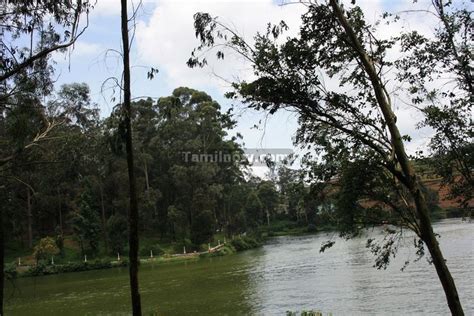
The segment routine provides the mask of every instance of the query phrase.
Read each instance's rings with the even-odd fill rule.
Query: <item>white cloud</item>
[[[299,4],[280,6],[273,0],[246,0],[242,1],[230,0],[143,0],[145,9],[139,13],[134,52],[138,58],[134,64],[154,66],[160,69],[160,84],[165,86],[168,91],[178,86],[187,86],[208,91],[228,91],[228,84],[214,74],[232,81],[236,79],[248,79],[252,77],[251,67],[240,57],[227,53],[224,61],[212,59],[213,53],[209,54],[209,66],[202,69],[189,69],[186,64],[191,52],[199,43],[194,34],[193,15],[197,12],[207,12],[234,27],[237,32],[251,42],[254,35],[259,31],[264,31],[268,22],[277,23],[284,19],[290,27],[289,35],[294,35],[298,32],[302,14],[306,11],[305,7]],[[291,143],[292,132],[297,127],[294,118],[288,119],[289,115],[279,115],[269,127],[272,131],[266,130],[263,143],[258,138],[257,132],[248,128],[263,117],[252,117],[239,120],[240,131],[245,135],[246,142],[268,144],[282,143],[286,145]],[[399,98],[410,99],[405,96],[394,96],[393,100],[401,132],[410,135],[415,140],[407,145],[410,153],[425,145],[432,131],[426,130],[417,130],[415,124],[422,118],[419,112],[401,102]],[[403,30],[416,30],[425,35],[432,34],[436,22],[429,13],[424,14],[419,13],[402,13],[400,23],[386,25],[380,24],[376,33],[378,37],[386,38],[398,35]],[[414,4],[411,0],[394,2],[383,0],[358,0],[357,4],[364,10],[368,22],[374,23],[384,11],[399,12],[409,9],[430,9],[430,1],[421,0]],[[120,9],[118,0],[99,0],[94,12],[100,19],[100,15],[119,15]],[[91,54],[99,47],[85,43],[76,48],[78,54]],[[392,59],[399,57],[399,53],[395,50],[388,56]],[[393,90],[400,84],[390,77]],[[328,84],[332,88],[338,85],[328,80]],[[280,126],[290,126],[285,132]],[[283,134],[288,132],[287,139]]]
[[[86,56],[91,57],[95,57],[104,51],[105,48],[100,44],[83,41],[79,41],[77,42],[76,42],[73,49],[72,54],[75,57],[81,57]]]
[[[216,77],[213,73],[230,80],[236,77],[243,79],[248,77],[251,73],[250,67],[243,59],[227,52],[225,61],[208,60],[210,66],[203,69],[189,69],[186,64],[191,52],[199,43],[195,37],[193,15],[197,12],[207,12],[214,16],[219,16],[222,21],[235,26],[235,30],[250,41],[257,31],[264,31],[268,22],[278,23],[282,19],[286,21],[293,33],[297,33],[301,15],[306,7],[299,5],[279,6],[270,0],[248,1],[218,1],[206,0],[188,1],[164,0],[159,1],[148,21],[139,23],[137,30],[137,51],[141,60],[145,63],[158,66],[166,76],[165,81],[172,86],[185,85],[203,89],[211,87],[225,90],[226,82]]]
[[[149,1],[157,3],[147,21],[140,21],[137,28],[137,51],[141,63],[159,66],[164,81],[171,88],[179,86],[188,86],[204,90],[215,89],[225,92],[229,85],[223,80],[214,75],[230,80],[237,78],[242,79],[248,79],[253,76],[250,66],[243,58],[227,53],[224,61],[216,60],[211,52],[208,59],[209,66],[202,69],[189,69],[186,64],[191,52],[199,43],[194,34],[193,15],[197,12],[207,12],[228,24],[233,26],[238,33],[251,42],[254,35],[259,31],[264,31],[268,22],[277,23],[281,20],[285,20],[290,27],[289,35],[297,35],[301,21],[301,16],[307,9],[300,4],[281,6],[271,0],[247,1],[234,1],[198,0],[194,1],[178,0]],[[424,130],[417,130],[415,124],[421,120],[420,113],[397,101],[396,111],[400,128],[402,133],[411,135],[414,141],[408,144],[408,149],[412,153],[427,142],[427,136],[431,132]],[[424,34],[428,34],[432,32],[435,22],[425,13],[422,19],[413,19],[409,16],[402,16],[400,23],[387,25],[383,24],[379,25],[378,36],[385,38],[398,35],[402,29],[407,30],[417,30]],[[375,23],[384,11],[382,0],[366,0],[356,2],[364,10],[368,23]],[[283,116],[273,121],[275,132],[267,130],[267,137],[271,144],[281,142],[286,145],[291,143],[291,134],[287,139],[269,140],[276,134],[281,136],[281,123],[286,121]],[[426,2],[420,1],[415,8],[411,2],[400,2],[394,5],[390,9],[397,12],[409,9],[426,9]],[[246,129],[253,124],[246,123],[239,123],[244,129],[243,133],[246,137],[247,142],[255,143],[258,132]],[[330,88],[336,88],[339,84],[327,79],[327,83]],[[290,125],[293,132],[296,125],[293,116]],[[388,57],[395,58],[400,55],[395,51]]]
[[[92,15],[119,15],[120,13],[121,6],[120,5],[120,1],[116,0],[97,0],[96,4],[92,3],[94,7],[92,11]]]

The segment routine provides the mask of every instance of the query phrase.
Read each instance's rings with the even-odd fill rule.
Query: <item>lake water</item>
[[[140,270],[140,284],[144,314],[169,315],[285,315],[287,310],[297,311],[311,309],[335,315],[409,315],[414,314],[445,315],[449,313],[443,291],[433,266],[424,259],[409,265],[403,272],[399,270],[407,259],[414,259],[413,238],[408,237],[403,240],[397,257],[386,270],[378,270],[372,267],[375,259],[365,247],[366,238],[342,241],[332,234],[325,234],[297,237],[280,237],[272,239],[263,247],[234,255],[185,263],[173,263],[157,265],[141,265]],[[129,315],[130,305],[127,269],[113,269],[20,279],[11,284],[7,284],[6,297],[6,315]],[[440,243],[457,286],[466,315],[474,315],[474,223],[463,222],[459,219],[451,219],[435,223],[435,231],[441,235]],[[319,254],[320,244],[330,238],[337,240],[335,246]],[[367,233],[374,236],[380,236],[379,228]]]

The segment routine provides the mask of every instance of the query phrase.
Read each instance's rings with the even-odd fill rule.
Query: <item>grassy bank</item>
[[[42,260],[38,262],[24,249],[18,249],[14,252],[9,254],[7,263],[5,267],[6,278],[27,277],[94,270],[106,269],[118,267],[124,267],[128,266],[128,258],[120,254],[120,258],[100,253],[95,256],[86,256],[90,259],[83,258],[81,253],[77,246],[70,239],[65,245],[62,256],[55,256],[53,265],[52,260]],[[201,245],[199,251],[195,251],[183,253],[187,246],[182,243],[169,243],[163,242],[159,245],[156,239],[148,237],[143,239],[143,244],[140,251],[140,264],[155,264],[174,263],[191,261],[195,261],[201,258],[229,255],[241,251],[258,247],[263,243],[252,237],[242,236],[244,237],[237,237],[225,243],[221,243],[221,239],[216,239],[217,242]],[[176,253],[176,249],[183,249],[182,253]],[[189,245],[187,249],[193,249]]]

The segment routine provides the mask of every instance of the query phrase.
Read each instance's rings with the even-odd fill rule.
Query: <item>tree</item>
[[[416,31],[404,33],[400,37],[400,43],[402,50],[406,55],[395,63],[399,72],[396,78],[405,83],[413,104],[417,106],[426,117],[419,125],[431,128],[436,132],[430,141],[429,147],[432,159],[428,159],[435,173],[441,176],[445,185],[450,188],[452,198],[456,198],[462,208],[469,212],[469,202],[473,199],[474,185],[473,166],[474,158],[474,132],[472,116],[472,105],[474,98],[472,57],[472,36],[473,30],[472,12],[466,7],[453,5],[453,1],[433,0],[431,15],[436,17],[439,23],[432,37],[425,36]],[[440,83],[433,87],[432,82]]]
[[[278,193],[273,182],[267,181],[262,181],[257,188],[257,194],[259,199],[262,204],[265,211],[265,215],[267,224],[269,227],[271,217],[274,215],[277,203],[278,203]]]
[[[280,195],[283,200],[282,202],[286,205],[288,216],[292,220],[300,221],[300,211],[299,207],[307,194],[307,188],[305,185],[304,176],[303,178],[304,173],[300,170],[295,170],[291,169],[286,166],[281,166],[278,170],[278,183],[279,191]]]
[[[98,241],[101,229],[100,226],[100,221],[97,210],[93,208],[94,204],[91,195],[90,184],[86,183],[85,188],[80,198],[79,205],[79,209],[73,216],[71,222],[74,232],[81,246],[81,249],[83,256],[86,252],[86,243],[93,254],[98,252]]]
[[[196,214],[191,227],[191,240],[195,245],[199,245],[210,242],[215,230],[214,219],[213,212],[209,210],[203,210]]]
[[[121,0],[121,24],[122,42],[123,54],[122,52],[124,72],[123,73],[123,88],[124,93],[123,104],[123,124],[125,128],[125,141],[126,145],[127,161],[129,184],[129,196],[130,202],[128,218],[129,224],[129,269],[132,306],[133,315],[137,316],[142,314],[141,309],[141,303],[138,280],[138,253],[139,247],[138,224],[139,218],[137,193],[136,184],[132,135],[132,123],[131,94],[130,71],[130,45],[129,38],[127,0]]]
[[[40,1],[11,1],[1,4],[0,22],[2,26],[0,42],[0,65],[2,65],[0,72],[0,110],[3,119],[5,112],[15,111],[19,103],[11,102],[12,98],[17,99],[16,95],[24,93],[21,83],[33,78],[42,77],[44,81],[50,82],[49,77],[49,72],[45,70],[48,58],[52,52],[63,50],[73,45],[87,27],[87,23],[83,28],[80,24],[80,18],[83,13],[87,14],[91,4],[87,1],[78,0],[74,2]],[[7,151],[1,150],[0,168],[10,163],[25,152],[30,150],[44,140],[57,123],[45,121],[42,115],[44,125],[40,129],[36,130],[33,138],[28,142],[17,142],[15,146],[9,147]],[[0,247],[0,288],[0,314],[3,314],[3,302],[4,240],[2,235]],[[29,47],[22,47],[25,43],[30,43]],[[2,225],[0,234],[5,233]]]
[[[251,108],[267,110],[272,114],[282,108],[290,108],[298,113],[300,122],[299,143],[314,145],[330,159],[343,152],[350,158],[358,154],[363,147],[366,153],[376,154],[378,164],[391,174],[401,188],[409,193],[413,204],[408,206],[411,216],[401,218],[427,246],[444,290],[449,307],[453,315],[464,315],[454,281],[444,259],[432,227],[425,196],[420,182],[406,153],[404,142],[410,137],[401,135],[383,73],[394,64],[387,58],[387,52],[395,45],[396,39],[380,40],[373,35],[373,27],[367,24],[359,7],[353,6],[347,10],[336,0],[320,4],[308,3],[308,12],[303,16],[299,37],[288,38],[280,45],[280,35],[288,28],[283,21],[278,25],[269,25],[265,33],[255,35],[255,45],[249,44],[233,30],[208,14],[200,13],[195,15],[196,35],[202,43],[192,54],[188,66],[204,66],[208,61],[197,53],[216,46],[230,48],[246,58],[252,65],[256,79],[251,82],[235,82],[233,91],[226,96],[233,98],[239,98]],[[324,76],[339,81],[339,87],[332,89],[324,85]],[[224,54],[221,49],[217,54],[217,58],[223,58]]]
[[[107,223],[107,227],[109,242],[111,249],[114,254],[119,253],[123,253],[124,247],[127,243],[128,231],[128,225],[126,217],[119,215],[113,215],[108,219]]]
[[[51,237],[45,237],[40,240],[38,244],[34,247],[34,252],[33,254],[37,261],[45,259],[49,259],[52,256],[60,253],[60,249],[57,247],[55,239]]]
[[[264,207],[257,194],[253,191],[251,191],[249,195],[248,193],[247,200],[245,206],[245,210],[247,221],[247,227],[251,228],[252,229],[256,229],[262,222],[263,209]]]
[[[2,13],[0,16],[0,22],[5,30],[11,34],[11,36],[2,37],[1,44],[1,57],[0,62],[3,66],[0,75],[0,82],[4,82],[26,69],[55,51],[63,50],[73,45],[86,29],[87,25],[81,28],[80,19],[83,13],[88,13],[91,5],[88,1],[76,0],[75,2],[35,1],[9,2],[2,6]],[[30,47],[22,49],[17,47],[18,43],[25,40],[25,36],[28,40]]]

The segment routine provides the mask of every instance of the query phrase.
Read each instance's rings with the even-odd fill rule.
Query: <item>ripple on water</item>
[[[372,267],[375,259],[365,247],[366,237],[345,241],[335,238],[333,233],[307,236],[276,237],[259,249],[240,253],[236,255],[197,261],[192,263],[149,266],[143,265],[140,269],[140,284],[145,312],[158,312],[165,315],[172,315],[192,313],[199,315],[284,315],[287,310],[313,309],[336,315],[409,315],[415,314],[444,315],[449,313],[441,286],[433,266],[424,259],[410,263],[404,272],[399,271],[406,259],[416,259],[413,247],[413,236],[406,236],[396,257],[386,270],[378,270]],[[15,296],[6,301],[7,315],[52,315],[119,314],[129,311],[128,272],[125,268],[37,278],[17,280]],[[462,223],[458,220],[447,220],[436,224],[434,230],[441,235],[440,244],[457,285],[466,315],[474,315],[474,224]],[[318,252],[321,244],[331,238],[338,242],[324,253]],[[380,237],[380,229],[368,231],[367,236]]]

